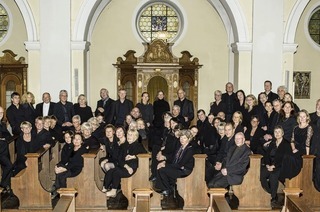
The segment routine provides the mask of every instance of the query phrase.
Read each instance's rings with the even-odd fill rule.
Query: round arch
[[[38,40],[36,25],[35,20],[33,16],[32,11],[27,0],[15,0],[16,3],[18,7],[21,12],[22,16],[24,20],[27,32],[27,37],[29,42],[39,41]]]

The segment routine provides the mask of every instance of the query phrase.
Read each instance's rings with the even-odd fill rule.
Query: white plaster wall
[[[182,6],[187,15],[187,27],[183,37],[173,47],[174,54],[179,57],[181,56],[180,52],[187,49],[194,57],[198,57],[203,66],[200,70],[199,79],[199,103],[198,108],[202,108],[208,111],[209,105],[213,98],[213,91],[217,89],[224,90],[225,84],[228,80],[228,40],[226,31],[220,18],[217,13],[209,3],[205,0],[198,0],[196,5],[193,1],[185,0],[176,1]],[[116,62],[117,57],[121,56],[131,49],[136,51],[136,56],[140,56],[143,52],[143,47],[140,41],[135,34],[131,19],[135,16],[134,12],[138,10],[135,5],[139,4],[139,0],[132,0],[130,5],[123,1],[113,1],[104,9],[97,22],[93,31],[90,49],[90,83],[89,87],[90,93],[90,98],[89,102],[94,108],[99,96],[99,91],[101,87],[105,87],[109,89],[111,98],[116,98],[116,69],[111,65]]]
[[[302,99],[300,100],[296,99],[295,101],[301,109],[303,108],[311,112],[315,112],[315,104],[316,100],[320,98],[320,86],[319,82],[320,76],[320,47],[315,45],[310,42],[307,37],[309,36],[307,30],[306,26],[309,16],[307,16],[312,10],[315,6],[320,5],[320,0],[311,0],[305,10],[299,22],[296,35],[295,42],[299,45],[298,50],[294,57],[294,71],[311,71],[311,94],[310,99]]]

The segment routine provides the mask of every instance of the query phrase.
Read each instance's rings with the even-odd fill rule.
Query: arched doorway
[[[147,89],[148,94],[149,92],[150,101],[152,104],[155,99],[159,90],[162,90],[166,99],[168,96],[168,85],[167,80],[160,76],[154,76],[156,77],[151,78],[148,84]]]

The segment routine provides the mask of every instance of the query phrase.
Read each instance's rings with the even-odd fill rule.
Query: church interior
[[[162,91],[172,110],[181,88],[185,91],[185,97],[193,102],[193,120],[190,125],[197,125],[197,113],[201,108],[208,115],[217,90],[225,94],[227,82],[232,83],[234,91],[243,90],[246,95],[251,94],[257,97],[264,89],[265,81],[272,81],[271,88],[275,94],[280,86],[285,87],[296,105],[310,113],[317,111],[320,86],[317,82],[320,77],[320,0],[176,0],[70,0],[66,1],[48,0],[0,0],[0,105],[5,111],[12,103],[12,92],[18,92],[21,96],[27,92],[33,92],[35,105],[42,102],[43,93],[50,93],[52,102],[58,102],[62,91],[67,91],[67,101],[77,104],[79,95],[84,95],[94,114],[103,87],[108,90],[108,97],[117,100],[122,89],[126,90],[126,98],[136,105],[146,91],[152,104],[157,99],[158,91]],[[11,188],[19,201],[19,205],[4,194],[2,202],[3,211],[144,211],[171,211],[160,204],[164,197],[153,190],[149,183],[149,169],[150,153],[139,154],[139,167],[133,176],[121,179],[122,195],[127,197],[126,207],[119,206],[121,199],[112,203],[102,192],[104,174],[99,164],[106,153],[93,149],[83,155],[84,167],[77,177],[67,179],[68,188],[60,190],[60,200],[51,201],[50,190],[56,175],[53,167],[59,162],[61,146],[57,144],[51,148],[28,154],[26,169],[11,178]],[[205,180],[206,157],[202,154],[194,154],[194,170],[188,177],[177,180],[176,186],[184,205],[176,211],[279,211],[270,206],[270,195],[260,185],[261,156],[257,154],[250,155],[250,166],[241,185],[236,185],[231,188],[208,188]],[[319,155],[302,155],[302,171],[296,176],[278,187],[283,202],[283,211],[320,211],[320,192],[314,188],[312,175],[316,160],[320,161]],[[8,144],[9,151],[16,151],[13,138]],[[237,209],[231,207],[235,200]],[[15,161],[14,153],[9,160]]]

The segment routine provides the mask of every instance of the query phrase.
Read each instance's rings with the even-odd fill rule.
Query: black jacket
[[[103,105],[103,100],[101,100],[97,101],[97,107],[95,111],[95,116],[96,116],[101,112],[97,109],[100,107],[104,108],[104,113],[103,111],[104,116],[104,120],[107,124],[111,124],[113,120],[112,113],[112,104],[114,101],[113,99],[109,98],[106,102],[104,106]]]
[[[43,116],[43,104],[45,103],[41,102],[43,103],[40,103],[36,105],[36,110],[35,108],[36,112],[36,116]],[[53,115],[54,111],[54,107],[55,103],[54,102],[50,102],[49,106],[48,115],[48,116]]]
[[[194,118],[194,109],[193,102],[185,98],[183,101],[179,100],[174,101],[174,105],[176,105],[180,106],[180,115],[182,115],[184,117],[188,117],[188,120],[187,125],[189,126],[191,122]]]

